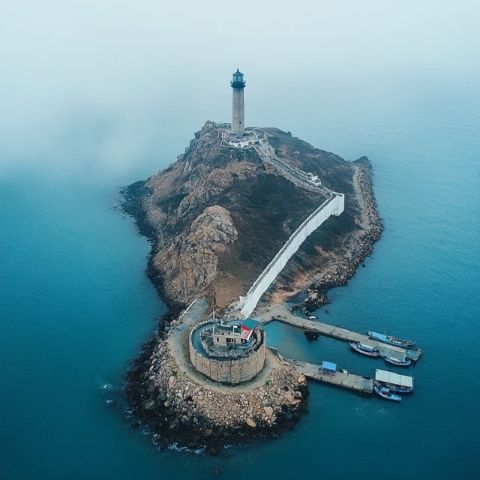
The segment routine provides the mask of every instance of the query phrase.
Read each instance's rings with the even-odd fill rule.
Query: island
[[[152,246],[146,271],[168,309],[127,374],[125,390],[134,421],[148,427],[155,443],[161,446],[175,445],[217,452],[224,446],[275,436],[295,425],[307,410],[308,384],[306,376],[270,348],[261,320],[291,312],[292,307],[308,314],[328,302],[327,290],[347,283],[380,237],[383,226],[377,211],[372,186],[372,168],[366,156],[351,163],[332,153],[318,149],[289,133],[276,128],[245,127],[243,91],[245,84],[242,73],[237,70],[232,79],[233,107],[231,124],[206,123],[173,164],[144,181],[137,182],[123,189],[123,209],[135,219],[140,232],[150,240]]]

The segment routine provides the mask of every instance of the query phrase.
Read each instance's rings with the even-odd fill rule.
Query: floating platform
[[[266,318],[263,316],[257,319],[263,323],[268,323],[272,321],[277,321],[309,331],[314,332],[346,342],[358,342],[378,349],[382,357],[386,356],[395,358],[401,360],[408,358],[415,362],[419,360],[422,354],[421,349],[407,349],[391,345],[372,339],[367,335],[358,333],[339,327],[314,320],[308,320],[286,312],[284,313]]]

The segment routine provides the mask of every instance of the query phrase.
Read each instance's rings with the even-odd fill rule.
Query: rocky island
[[[327,204],[340,191],[343,207],[309,235],[262,297],[255,311],[279,308],[294,295],[299,309],[313,310],[326,303],[328,289],[345,284],[372,249],[382,230],[373,195],[370,162],[364,157],[351,163],[334,154],[318,149],[286,132],[273,128],[244,128],[243,97],[243,77],[231,81],[234,92],[232,125],[207,122],[173,164],[144,181],[125,187],[123,209],[134,217],[141,233],[150,239],[152,246],[148,261],[148,274],[168,308],[157,329],[146,344],[127,375],[126,392],[134,419],[150,427],[156,444],[174,444],[217,451],[224,445],[273,436],[294,425],[307,410],[307,379],[290,364],[271,351],[262,329],[245,326],[235,306],[286,243],[319,206]],[[216,321],[212,311],[225,320]]]

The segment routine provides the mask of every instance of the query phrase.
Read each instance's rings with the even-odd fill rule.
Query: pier
[[[324,383],[348,389],[358,392],[372,395],[373,391],[374,382],[373,378],[364,377],[345,371],[338,371],[331,373],[327,373],[323,372],[320,366],[306,362],[286,360],[290,363],[295,366],[298,371],[308,378]]]
[[[269,310],[254,318],[258,321],[265,324],[273,321],[277,321],[296,327],[340,340],[346,342],[359,342],[379,349],[381,356],[387,356],[401,359],[405,357],[410,359],[415,362],[421,357],[422,351],[419,349],[408,349],[386,344],[370,338],[366,335],[315,320],[310,320],[299,317],[284,310],[276,315],[273,310]]]

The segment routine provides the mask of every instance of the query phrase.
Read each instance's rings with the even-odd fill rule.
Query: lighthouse
[[[246,84],[244,80],[244,75],[238,69],[233,75],[232,81],[230,83],[233,90],[232,103],[232,117],[231,130],[234,135],[242,135],[245,130],[244,97],[244,89]]]

